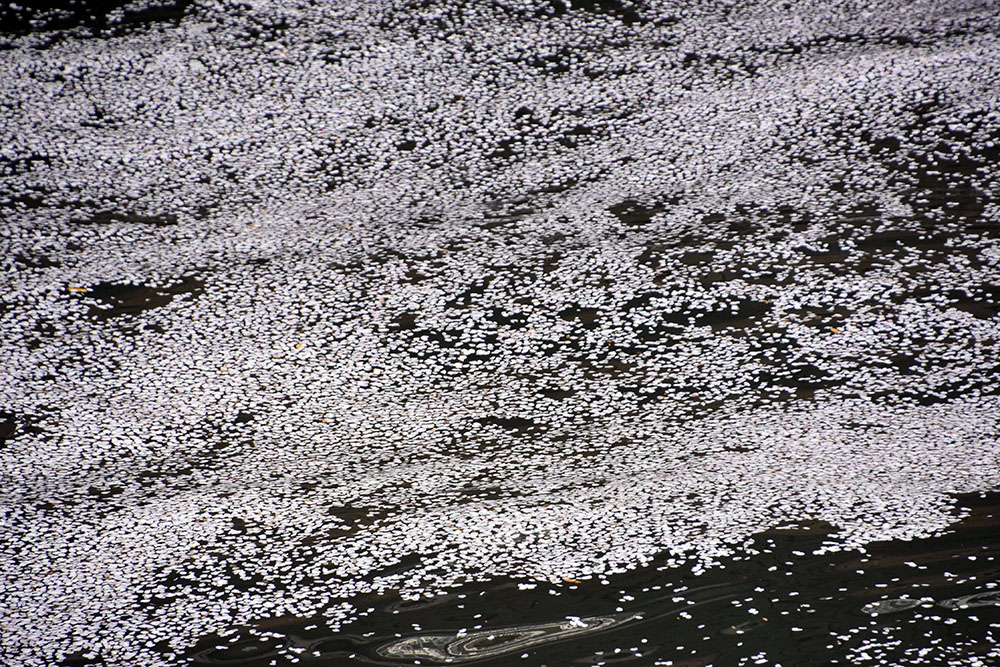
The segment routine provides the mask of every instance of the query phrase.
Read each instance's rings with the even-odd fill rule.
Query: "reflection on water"
[[[751,620],[723,628],[720,632],[720,634],[727,635],[741,635],[754,630],[762,626],[763,621],[757,620]]]
[[[997,577],[1000,494],[969,494],[957,499],[970,513],[939,536],[919,540],[873,543],[863,551],[828,553],[821,550],[837,529],[805,520],[763,532],[745,545],[746,552],[723,560],[719,567],[696,574],[693,564],[679,565],[666,554],[651,565],[612,577],[532,583],[501,578],[464,585],[438,595],[404,600],[397,590],[353,598],[354,607],[368,611],[363,618],[332,631],[322,616],[267,618],[205,637],[184,656],[190,666],[270,667],[294,660],[299,667],[473,663],[481,667],[577,665],[626,664],[644,667],[661,662],[723,666],[746,664],[747,657],[764,654],[773,662],[801,667],[853,664],[867,654],[888,665],[913,664],[910,657],[923,651],[927,664],[948,664],[948,660],[978,658],[985,664],[999,664],[993,628],[1000,627],[1000,582]]]
[[[882,600],[866,604],[861,608],[861,612],[875,616],[886,615],[911,609],[925,603],[924,600],[904,598],[896,599]]]
[[[462,633],[447,635],[424,635],[406,638],[380,647],[377,653],[389,658],[438,660],[448,662],[460,662],[493,657],[545,643],[558,641],[578,635],[607,629],[639,617],[633,614],[580,618],[570,618],[564,622],[546,623],[500,628],[466,634]]]
[[[869,603],[861,607],[861,612],[875,616],[887,615],[921,606],[930,607],[934,602],[932,598],[913,599],[909,598],[900,598],[896,599],[887,599]],[[938,602],[939,606],[949,609],[964,609],[976,607],[985,607],[1000,606],[1000,591],[987,591],[943,600]]]
[[[941,606],[951,609],[959,609],[975,607],[996,606],[1000,606],[1000,591],[986,592],[954,598],[940,602]]]

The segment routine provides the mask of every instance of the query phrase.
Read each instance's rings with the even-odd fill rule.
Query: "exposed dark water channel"
[[[54,31],[74,30],[74,37],[99,36],[107,37],[120,32],[125,28],[162,21],[175,21],[181,18],[191,4],[191,0],[156,0],[142,4],[121,0],[26,0],[18,3],[7,2],[0,6],[0,35],[20,35],[32,33],[50,33],[54,41],[57,36]],[[0,40],[0,49],[5,47]]]
[[[969,515],[937,537],[907,541],[875,542],[860,552],[817,553],[835,530],[821,522],[787,523],[757,535],[741,546],[740,555],[723,559],[720,565],[696,574],[690,566],[670,567],[659,560],[625,574],[553,584],[541,582],[526,590],[523,583],[503,579],[459,587],[446,594],[417,600],[402,600],[394,593],[366,596],[350,601],[369,614],[333,635],[323,630],[323,618],[274,618],[203,639],[187,656],[193,665],[248,667],[288,664],[291,658],[304,665],[427,665],[470,662],[479,665],[671,665],[724,667],[748,664],[777,664],[806,667],[836,664],[981,664],[995,664],[1000,634],[1000,493],[967,494],[956,499]]]

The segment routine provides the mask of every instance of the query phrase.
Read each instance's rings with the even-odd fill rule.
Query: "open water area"
[[[15,667],[124,667],[321,665],[644,666],[998,665],[1000,651],[1000,4],[987,1],[886,2],[578,0],[375,0],[30,2],[0,4],[0,665]]]

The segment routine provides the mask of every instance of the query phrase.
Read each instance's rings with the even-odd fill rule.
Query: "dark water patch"
[[[507,160],[515,157],[525,149],[525,139],[519,136],[512,136],[497,140],[494,145],[494,149],[485,155],[486,159],[502,161]]]
[[[80,651],[75,651],[66,655],[63,659],[56,663],[56,667],[98,667],[106,664],[103,658],[99,655],[91,657],[93,652],[82,650]]]
[[[508,0],[491,0],[490,4],[510,16],[523,20],[535,20],[550,21],[561,20],[572,15],[588,14],[598,17],[603,17],[629,25],[645,23],[649,21],[642,12],[648,7],[643,0],[543,0],[539,2],[512,2]],[[431,7],[437,4],[428,0],[421,0],[421,7]],[[459,8],[465,6],[464,2],[454,3]]]
[[[732,53],[704,52],[686,52],[677,62],[677,66],[684,69],[689,69],[699,73],[708,75],[715,79],[726,81],[738,78],[747,78],[755,76],[761,67],[744,54]]]
[[[105,501],[123,493],[125,488],[117,485],[106,485],[101,487],[93,486],[89,487],[87,491],[88,495],[95,500]]]
[[[657,241],[651,241],[644,244],[643,252],[635,259],[638,263],[655,271],[663,269],[673,261],[676,253],[676,244]]]
[[[239,411],[234,419],[234,424],[243,424],[251,422],[255,419],[254,413],[247,411],[243,411]]]
[[[681,341],[688,330],[687,325],[668,322],[663,323],[632,326],[637,342],[643,345],[650,343],[663,343],[662,349],[669,349],[669,344],[674,341]],[[630,355],[642,353],[643,348],[635,346],[613,347],[615,351]]]
[[[42,254],[37,254],[16,253],[13,257],[14,261],[28,268],[47,268],[58,267],[62,265],[60,262]]]
[[[760,620],[751,620],[726,627],[719,631],[721,635],[742,635],[755,630],[766,627],[766,621]]]
[[[563,253],[556,251],[546,255],[541,264],[541,270],[543,274],[550,274],[561,266],[561,262],[563,258]],[[558,240],[552,242],[557,244]]]
[[[942,234],[934,234],[906,229],[902,230],[882,230],[874,232],[856,243],[856,247],[865,251],[884,251],[903,247],[923,249],[940,248],[942,243],[947,238]]]
[[[458,489],[459,498],[456,502],[457,505],[466,504],[472,502],[486,502],[503,500],[522,496],[525,495],[516,489],[496,486],[480,486],[470,482]]]
[[[785,311],[786,317],[792,318],[798,323],[820,330],[826,330],[836,334],[851,315],[853,311],[843,306],[822,307],[816,306],[814,307],[790,309]]]
[[[810,263],[819,265],[826,264],[838,266],[843,264],[848,258],[851,255],[841,247],[839,239],[835,237],[829,237],[824,239],[818,239],[812,242],[808,245],[796,246],[794,250],[804,255]]]
[[[528,323],[528,314],[519,311],[498,307],[490,309],[486,317],[487,320],[496,324],[502,327],[508,327],[512,329],[520,329],[526,327]]]
[[[946,293],[952,306],[969,313],[980,319],[987,319],[995,317],[1000,313],[1000,285],[986,284],[958,290],[951,290]]]
[[[628,25],[648,22],[640,12],[644,7],[644,2],[635,2],[628,0],[574,0],[570,2],[566,0],[550,0],[554,15],[561,15],[571,10],[609,16],[615,18]]]
[[[6,177],[22,175],[36,170],[38,166],[48,167],[52,165],[52,157],[47,154],[39,154],[35,153],[18,157],[12,156],[0,156],[0,177]],[[10,4],[0,5],[0,26],[3,26],[3,11],[9,11]],[[15,111],[20,107],[12,102],[8,105],[0,104],[0,108],[8,107],[8,111]]]
[[[473,282],[464,289],[459,291],[457,289],[454,297],[448,300],[445,304],[446,308],[463,309],[470,308],[479,298],[484,296],[491,283],[495,280],[495,276],[486,276]]]
[[[554,400],[564,400],[572,397],[577,393],[575,389],[561,388],[545,388],[539,390],[539,394],[547,398]]]
[[[14,435],[16,428],[16,423],[15,414],[8,412],[0,412],[0,447],[7,443],[5,442]]]
[[[832,377],[827,371],[812,363],[799,361],[787,362],[780,360],[766,360],[766,363],[762,363],[754,375],[753,385],[761,397],[773,400],[783,397],[793,397],[803,400],[813,400],[817,391],[845,386],[846,379]]]
[[[646,204],[633,200],[627,200],[608,208],[609,212],[617,218],[622,224],[632,227],[639,227],[648,224],[654,216],[667,210],[668,204],[676,204],[680,200],[674,200],[662,203]]]
[[[458,594],[441,594],[428,597],[422,597],[415,599],[404,599],[386,606],[387,611],[399,613],[407,613],[418,612],[445,604],[456,604],[458,599]]]
[[[249,21],[241,32],[237,33],[237,37],[247,42],[248,47],[256,41],[267,42],[277,41],[283,37],[291,26],[286,16],[276,16],[259,13],[252,13],[247,17]]]
[[[367,578],[373,581],[412,571],[422,566],[425,561],[428,560],[428,555],[419,553],[411,553],[387,565],[381,567],[369,574]]]
[[[390,322],[389,331],[405,331],[415,329],[418,313],[412,312],[403,312],[391,319]]]
[[[429,276],[416,269],[410,269],[404,274],[404,278],[399,282],[404,283],[413,284],[415,285],[433,279]]]
[[[726,283],[742,279],[744,274],[742,268],[724,268],[720,270],[711,270],[700,273],[698,277],[698,282],[702,285],[708,287],[717,283]]]
[[[720,331],[724,329],[735,328],[750,326],[755,321],[763,317],[772,308],[769,303],[762,301],[755,301],[751,299],[740,299],[734,303],[722,304],[715,310],[702,312],[695,316],[695,326],[710,326],[713,330]]]
[[[159,227],[172,226],[177,224],[178,220],[177,216],[173,214],[147,215],[133,212],[105,210],[97,212],[87,218],[74,218],[71,222],[81,225],[126,224],[149,225]]]
[[[0,449],[6,447],[11,440],[26,435],[42,435],[46,433],[46,429],[41,426],[41,418],[37,416],[18,412],[0,410]]]
[[[526,57],[511,59],[511,61],[524,65],[546,75],[561,75],[569,72],[578,61],[576,50],[567,46],[560,47],[538,52]]]
[[[948,104],[942,96],[936,95],[913,107],[914,121],[901,136],[882,136],[866,131],[861,131],[861,138],[869,143],[872,152],[893,175],[892,183],[901,188],[902,200],[913,209],[919,219],[931,222],[939,221],[975,224],[982,216],[989,199],[979,186],[985,177],[984,166],[995,162],[995,141],[973,141],[974,134],[989,125],[973,115],[967,120],[973,131],[964,131],[961,123],[943,123],[933,115]]]
[[[532,666],[617,664],[650,665],[663,660],[676,664],[734,666],[765,655],[769,661],[808,667],[856,662],[862,649],[888,664],[905,664],[918,652],[936,665],[950,656],[982,656],[989,665],[991,624],[1000,622],[1000,595],[996,592],[1000,546],[1000,493],[958,496],[970,515],[936,537],[873,543],[863,551],[824,551],[837,532],[827,523],[810,519],[781,523],[738,546],[733,554],[707,570],[664,554],[647,566],[609,577],[568,577],[557,583],[496,580],[463,585],[444,594],[407,601],[392,590],[351,599],[356,608],[370,611],[334,635],[325,629],[324,618],[281,617],[232,628],[222,635],[203,638],[187,655],[194,666],[226,664],[263,667],[279,656],[296,656],[303,665],[401,665],[469,660],[490,667],[515,663]],[[402,573],[417,565],[425,556],[416,555],[391,567]],[[591,625],[596,618],[616,619],[604,625]],[[582,631],[571,637],[560,633],[572,627]]]
[[[980,375],[952,381],[938,382],[929,382],[927,386],[916,389],[901,389],[892,393],[880,391],[879,396],[891,396],[896,400],[908,401],[913,404],[927,406],[953,402],[967,396],[971,393],[977,393],[983,396],[1000,395],[1000,386],[987,375]],[[996,372],[998,364],[988,363],[985,368],[985,372]],[[927,372],[928,368],[921,368],[921,372]]]
[[[242,664],[254,664],[249,661],[269,660],[280,655],[283,649],[287,652],[289,644],[276,637],[269,637],[264,639],[248,639],[227,643],[220,641],[219,645],[201,651],[196,657],[198,664],[211,665]]]
[[[19,194],[9,194],[0,200],[0,209],[11,209],[16,210],[36,209],[42,207],[45,201],[45,197],[47,193],[29,188],[28,192],[23,192]]]
[[[490,416],[476,420],[485,426],[496,426],[506,431],[520,433],[527,433],[545,430],[548,427],[531,419],[520,417],[512,417]]]
[[[668,395],[677,396],[682,396],[686,394],[698,392],[696,387],[690,387],[678,386],[672,383],[664,383],[669,386],[631,385],[622,385],[617,388],[620,393],[633,396],[635,400],[636,405],[641,406],[654,402]]]
[[[496,216],[488,219],[479,225],[481,229],[488,230],[494,230],[514,224],[522,220],[523,216],[521,215],[515,215],[506,215]]]
[[[777,536],[805,536],[828,535],[836,532],[836,527],[825,521],[814,519],[801,519],[793,521],[780,523],[760,533],[760,537],[773,538]]]
[[[636,296],[630,299],[622,306],[622,310],[626,312],[638,308],[646,308],[650,307],[652,300],[656,298],[663,298],[663,294],[659,292],[651,291]]]
[[[689,251],[684,253],[680,256],[679,261],[684,265],[697,267],[702,266],[710,262],[715,255],[715,251]]]
[[[155,287],[134,284],[101,282],[86,290],[77,293],[88,301],[97,301],[90,307],[89,315],[99,320],[106,320],[122,316],[136,315],[145,311],[166,305],[179,296],[185,295],[192,298],[196,297],[204,287],[204,281],[194,276],[186,276],[173,284],[163,287]]]
[[[713,308],[689,307],[662,314],[663,321],[669,324],[680,325],[709,326],[715,331],[719,331],[731,328],[739,328],[751,326],[770,311],[771,306],[768,302],[746,299],[741,299],[719,305]]]
[[[362,505],[344,505],[331,507],[327,511],[328,515],[336,517],[339,521],[338,525],[333,528],[330,534],[335,537],[343,537],[353,535],[364,528],[368,527],[389,516],[390,510]],[[317,540],[310,538],[302,543],[311,544]]]
[[[413,337],[421,339],[422,345],[418,347],[411,347],[407,352],[412,355],[436,355],[443,351],[452,350],[458,353],[465,352],[467,358],[489,358],[489,353],[478,354],[476,345],[495,345],[498,340],[497,334],[487,334],[478,338],[475,343],[469,344],[469,332],[463,329],[449,328],[447,329],[413,329]]]
[[[813,37],[800,39],[791,39],[779,44],[771,44],[764,46],[752,45],[747,49],[752,52],[777,55],[798,55],[811,50],[829,51],[833,48],[847,45],[863,43],[879,43],[879,37],[865,35],[859,32],[851,32],[847,33],[818,35]],[[891,43],[897,43],[895,39],[889,38]]]
[[[568,148],[574,148],[583,143],[592,141],[594,138],[603,137],[607,134],[602,126],[591,126],[582,124],[578,124],[573,127],[563,132],[561,137],[556,142]]]
[[[534,195],[539,194],[558,194],[566,191],[576,186],[579,182],[578,178],[568,177],[560,181],[556,181],[535,190],[530,191],[530,194]]]
[[[574,306],[559,311],[559,317],[567,321],[575,321],[585,328],[591,330],[595,329],[599,326],[601,310],[598,308]]]
[[[78,0],[70,2],[63,0],[25,0],[21,2],[0,4],[0,34],[21,35],[36,32],[65,31],[77,29],[75,36],[97,36],[108,30],[116,31],[126,27],[165,21],[176,21],[182,18],[193,4],[192,0],[153,0],[137,6],[127,0]],[[109,20],[110,16],[118,10],[122,11],[114,20]]]

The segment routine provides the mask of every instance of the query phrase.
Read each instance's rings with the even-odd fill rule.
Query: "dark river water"
[[[958,499],[969,514],[944,535],[923,540],[876,542],[860,553],[815,554],[832,528],[818,523],[779,526],[759,534],[742,545],[741,554],[700,575],[655,561],[643,568],[603,580],[564,582],[523,591],[516,581],[502,580],[456,588],[447,595],[407,602],[390,593],[358,601],[372,612],[333,635],[316,628],[318,619],[290,617],[270,619],[220,637],[205,638],[188,654],[194,665],[269,665],[275,657],[299,648],[301,665],[406,664],[414,661],[394,659],[389,650],[402,638],[425,637],[424,643],[407,645],[425,665],[446,663],[568,665],[624,664],[721,665],[753,664],[764,656],[769,664],[800,665],[861,664],[990,664],[995,653],[1000,620],[1000,592],[997,588],[1000,502],[997,494],[969,494]],[[574,618],[593,629],[577,628],[563,619]],[[467,629],[466,642],[455,637],[462,628]],[[605,626],[592,619],[612,619]],[[415,636],[414,622],[422,628]]]
[[[138,1],[0,4],[0,555],[0,663],[14,667],[357,665],[989,666],[1000,661],[1000,113],[1000,8],[993,2],[716,2],[637,0]]]

